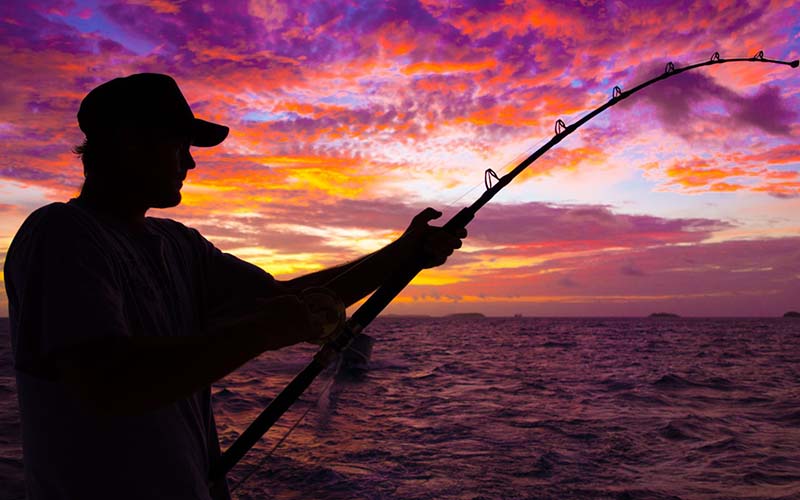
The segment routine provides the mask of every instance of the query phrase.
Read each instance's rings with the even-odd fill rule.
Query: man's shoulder
[[[146,219],[149,227],[163,233],[168,233],[172,235],[186,237],[194,237],[199,236],[199,232],[195,229],[191,228],[180,222],[173,219],[148,216]]]
[[[147,216],[146,219],[149,225],[161,228],[163,228],[166,230],[177,231],[188,231],[190,228],[180,222],[170,218],[155,217],[151,216]]]
[[[35,221],[49,219],[57,220],[67,218],[75,218],[75,209],[69,203],[61,202],[54,202],[35,209],[27,218],[26,222],[30,220]]]
[[[180,222],[173,219],[148,216],[147,219],[148,226],[154,231],[169,238],[182,240],[187,242],[193,246],[205,246],[211,244],[201,235],[199,231]]]
[[[76,218],[75,208],[66,203],[60,202],[54,202],[36,209],[26,218],[20,227],[15,238],[18,242],[24,239],[39,235],[46,231],[62,231],[66,228],[72,225]]]
[[[62,202],[54,202],[36,209],[28,215],[21,225],[13,238],[8,250],[4,266],[6,270],[13,268],[19,260],[26,261],[43,249],[51,248],[55,251],[63,251],[63,245],[54,243],[61,243],[63,235],[74,233],[78,225],[74,207]]]

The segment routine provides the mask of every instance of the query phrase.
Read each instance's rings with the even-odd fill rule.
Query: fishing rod
[[[345,323],[335,338],[324,345],[315,355],[311,361],[268,406],[222,455],[211,468],[210,479],[212,484],[222,479],[302,394],[319,374],[336,359],[337,355],[347,348],[355,337],[360,334],[409,283],[423,268],[423,263],[418,260],[401,266],[366,301]],[[462,209],[442,226],[452,233],[465,228],[483,206],[531,164],[557,144],[600,113],[652,84],[700,67],[736,62],[755,62],[786,65],[796,69],[800,62],[766,59],[762,50],[750,58],[722,59],[716,51],[708,61],[677,68],[672,62],[668,62],[663,73],[624,92],[618,85],[613,88],[610,100],[570,125],[559,119],[555,122],[555,134],[550,140],[526,158],[509,172],[500,178],[493,169],[487,169],[484,175],[485,191],[473,204]],[[336,283],[346,272],[332,280]]]

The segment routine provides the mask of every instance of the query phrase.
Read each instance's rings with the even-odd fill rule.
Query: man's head
[[[189,146],[208,147],[219,145],[229,133],[227,127],[195,118],[187,102],[173,79],[167,75],[143,73],[109,81],[92,90],[82,101],[78,114],[79,126],[86,136],[84,143],[75,149],[82,159],[87,182],[125,198],[138,200],[147,208],[165,208],[180,203],[180,188],[188,170],[194,168],[195,164],[189,152]]]

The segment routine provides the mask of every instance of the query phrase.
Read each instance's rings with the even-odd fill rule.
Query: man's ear
[[[145,132],[139,127],[134,127],[132,124],[123,122],[114,128],[110,135],[111,142],[121,154],[134,154],[143,149],[148,141]]]

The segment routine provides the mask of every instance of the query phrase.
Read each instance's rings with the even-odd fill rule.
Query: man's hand
[[[441,213],[431,208],[427,208],[415,216],[408,228],[401,237],[380,250],[347,264],[319,271],[281,283],[287,291],[298,294],[309,287],[327,286],[346,306],[350,306],[367,296],[385,283],[398,268],[411,265],[429,268],[443,264],[454,251],[462,246],[461,239],[467,236],[466,229],[457,230],[454,235],[440,227],[431,226],[427,223],[441,216]]]
[[[323,343],[340,330],[345,318],[345,305],[333,291],[320,287],[313,287],[298,292],[266,298],[256,298],[246,301],[229,304],[214,311],[208,322],[210,332],[242,328],[250,332],[253,337],[261,339],[258,347],[261,351],[277,349],[300,342]]]
[[[463,246],[461,240],[467,236],[467,229],[460,229],[454,234],[439,227],[431,226],[427,223],[438,218],[443,214],[432,208],[428,207],[413,218],[408,228],[398,241],[409,258],[419,258],[424,268],[431,268],[444,264],[453,251]]]
[[[133,415],[159,408],[208,386],[266,350],[273,350],[302,342],[323,342],[337,325],[336,319],[344,316],[344,306],[334,294],[320,289],[312,289],[298,295],[290,294],[269,298],[254,298],[248,301],[232,303],[216,310],[209,319],[206,334],[191,336],[113,336],[77,344],[53,354],[52,361],[57,379],[62,382],[95,413],[110,415]]]

